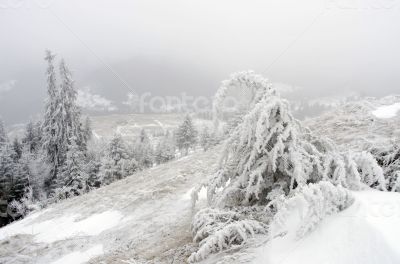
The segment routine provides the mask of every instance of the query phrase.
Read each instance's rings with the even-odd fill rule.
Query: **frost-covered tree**
[[[5,144],[1,146],[0,147],[0,199],[7,201],[10,199],[12,187],[13,187],[13,181],[14,177],[17,173],[16,168],[16,164],[14,160],[15,153],[10,145],[11,144]]]
[[[161,164],[169,161],[175,158],[175,145],[173,139],[169,134],[168,132],[167,134],[162,137],[160,141],[157,145],[156,147],[154,157],[155,155],[155,161],[157,164]]]
[[[387,183],[387,190],[395,192],[400,192],[400,148],[397,144],[393,144],[389,146],[377,146],[372,149],[372,153],[377,160],[380,166],[382,166]]]
[[[225,131],[229,131],[237,125],[241,121],[241,117],[259,101],[259,97],[263,95],[266,91],[271,89],[272,85],[264,78],[260,75],[255,74],[253,71],[243,71],[241,72],[233,73],[228,80],[223,81],[222,84],[214,96],[213,105],[213,116],[215,129],[219,128],[220,121],[226,118],[225,112],[227,107],[226,107],[225,103],[230,94],[235,94],[230,99],[234,99],[235,105],[229,107],[228,115],[232,117],[228,119],[228,125]]]
[[[80,110],[76,103],[77,92],[75,88],[71,73],[66,65],[64,60],[61,60],[59,70],[61,83],[58,87],[56,80],[56,74],[54,68],[54,60],[55,56],[51,52],[47,51],[45,59],[48,63],[47,76],[47,85],[48,97],[46,103],[46,109],[42,128],[43,134],[42,146],[46,151],[48,161],[52,166],[52,176],[47,185],[52,189],[59,187],[60,182],[57,178],[61,172],[60,171],[67,159],[67,151],[75,146],[72,144],[76,144],[84,153],[86,150],[86,144],[84,132],[82,130]]]
[[[56,74],[54,64],[55,55],[50,52],[51,51],[46,51],[45,59],[47,63],[47,97],[45,105],[45,110],[42,128],[43,135],[42,140],[42,146],[45,151],[47,158],[48,162],[52,167],[52,179],[55,179],[58,172],[61,161],[60,158],[61,146],[63,143],[63,139],[60,140],[60,134],[61,127],[60,122],[62,122],[61,113],[59,109],[59,90],[57,86],[56,78]]]
[[[200,137],[199,141],[200,145],[203,149],[205,151],[206,151],[211,147],[214,145],[214,140],[212,136],[209,132],[209,131],[208,127],[204,127],[200,135]]]
[[[65,163],[64,163],[60,177],[58,179],[58,186],[66,193],[66,197],[79,195],[83,193],[87,190],[87,185],[88,175],[86,169],[86,159],[84,154],[73,138],[72,138],[67,152],[66,159]]]
[[[135,159],[138,163],[141,168],[148,168],[152,166],[154,162],[154,151],[150,139],[148,135],[144,129],[142,129],[139,136],[134,145],[134,157]]]
[[[12,145],[12,147],[15,153],[15,157],[14,158],[16,162],[21,158],[23,150],[23,146],[21,142],[20,142],[18,138],[14,138]]]
[[[37,126],[31,121],[26,125],[25,132],[25,133],[22,139],[22,143],[26,146],[31,153],[33,153],[37,151],[40,144],[40,134],[39,127],[41,126]]]
[[[85,118],[85,122],[83,128],[83,139],[85,144],[87,144],[88,141],[92,139],[92,126],[90,118],[88,116]]]
[[[103,184],[108,184],[123,178],[127,176],[125,173],[124,168],[126,161],[131,159],[125,142],[122,138],[121,135],[115,134],[111,140],[109,144],[106,156],[103,160],[101,169],[102,179]]]
[[[197,135],[198,135],[197,131],[194,126],[192,119],[189,114],[187,115],[186,115],[182,123],[179,127],[176,133],[176,136],[177,146],[182,153],[183,155],[187,155],[189,151],[190,148],[194,148],[196,143],[197,143]]]
[[[81,116],[80,109],[76,103],[77,92],[74,86],[74,82],[72,78],[72,75],[64,60],[61,60],[60,65],[60,79],[61,79],[59,100],[60,104],[60,109],[62,112],[62,119],[63,121],[61,125],[62,129],[62,136],[64,139],[66,145],[72,144],[73,139],[79,148],[86,147],[85,146],[86,137],[85,133],[89,133],[89,131],[83,131],[81,123]],[[90,130],[90,123],[87,129]]]
[[[8,140],[8,137],[6,132],[3,120],[0,117],[0,146],[5,144]]]
[[[355,152],[341,153],[335,145],[328,140],[314,135],[291,115],[288,102],[280,98],[274,89],[260,76],[248,76],[249,72],[243,72],[244,76],[234,75],[234,80],[253,80],[246,83],[253,94],[248,113],[243,116],[243,121],[234,128],[226,141],[219,169],[209,180],[207,184],[209,205],[227,213],[231,213],[232,208],[252,208],[256,211],[261,207],[265,207],[280,196],[287,197],[299,188],[322,181],[326,181],[346,188],[359,190],[364,187],[374,187],[380,189],[385,189],[385,181],[382,170],[370,153],[359,153]],[[224,237],[219,235],[219,230],[214,230],[207,234],[207,241],[214,241],[206,247],[221,250],[218,243],[223,243]],[[203,249],[201,240],[199,252],[193,254],[194,257]],[[248,221],[260,221],[249,216]],[[197,200],[197,191],[193,195],[193,199]],[[197,256],[191,260],[199,260]],[[198,221],[196,216],[193,221]],[[206,257],[201,253],[202,258]]]
[[[328,216],[342,211],[354,203],[354,198],[349,190],[340,186],[336,186],[329,182],[322,181],[318,183],[307,185],[296,190],[291,196],[286,199],[281,199],[273,205],[277,211],[270,225],[270,236],[273,237],[281,235],[290,232],[295,232],[294,236],[299,240],[314,230],[319,223]],[[295,213],[297,214],[297,219],[298,223],[294,223],[292,218],[289,215]]]

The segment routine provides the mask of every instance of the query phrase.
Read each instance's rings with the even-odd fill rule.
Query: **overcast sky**
[[[315,1],[275,0],[270,1],[240,0],[179,0],[84,0],[0,0],[0,115],[10,124],[25,121],[36,116],[41,111],[45,94],[45,76],[44,49],[50,49],[65,59],[72,69],[86,107],[109,112],[117,111],[132,90],[140,94],[149,91],[155,95],[177,94],[184,92],[195,95],[211,95],[217,88],[220,82],[234,71],[251,69],[266,76],[272,81],[303,88],[309,96],[323,96],[356,91],[364,95],[381,96],[398,92],[400,87],[400,51],[400,0],[359,1],[355,0],[325,0]]]

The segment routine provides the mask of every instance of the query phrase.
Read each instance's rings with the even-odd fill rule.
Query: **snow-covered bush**
[[[194,218],[192,225],[193,241],[199,243],[199,249],[190,256],[189,262],[195,262],[205,259],[208,255],[222,251],[235,246],[241,246],[248,240],[258,234],[267,234],[267,225],[260,220],[258,215],[263,210],[259,208],[245,209],[234,211],[223,210],[207,208],[198,212]]]
[[[355,201],[350,192],[350,191],[341,186],[336,186],[329,182],[323,181],[315,184],[310,184],[306,186],[298,188],[289,198],[275,202],[276,201],[271,202],[277,211],[271,224],[271,236],[273,236],[292,231],[294,232],[298,240],[314,230],[319,223],[326,217],[342,211],[350,206]],[[296,219],[287,219],[293,217]],[[294,216],[290,214],[295,214]]]
[[[24,217],[31,212],[37,210],[41,209],[41,206],[39,202],[34,200],[32,188],[28,187],[25,189],[25,193],[21,200],[13,200],[8,206],[8,213],[14,220],[20,218],[20,217]]]
[[[382,166],[387,183],[387,189],[391,191],[400,192],[400,178],[399,180],[400,172],[400,147],[395,144],[389,146],[385,146],[378,148],[376,147],[372,149],[372,153],[377,160],[380,166]]]

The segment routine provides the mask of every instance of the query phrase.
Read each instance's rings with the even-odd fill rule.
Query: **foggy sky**
[[[184,92],[195,95],[212,95],[221,81],[234,71],[252,69],[273,81],[303,88],[307,97],[324,96],[350,92],[357,92],[363,95],[381,96],[398,92],[400,81],[398,71],[400,64],[400,0],[358,1],[353,0],[339,1],[335,0],[309,1],[281,0],[266,1],[210,0],[195,1],[191,0],[84,0],[0,0],[0,114],[8,124],[23,122],[36,116],[42,109],[46,89],[45,76],[44,49],[50,49],[65,59],[74,73],[77,87],[109,102],[118,108],[130,92],[142,93],[147,91],[162,95],[175,94]],[[109,106],[105,111],[115,108]]]

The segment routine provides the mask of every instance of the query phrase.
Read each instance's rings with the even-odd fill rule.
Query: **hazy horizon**
[[[400,77],[395,71],[400,65],[400,53],[396,52],[400,42],[396,26],[400,21],[399,13],[400,8],[397,2],[387,2],[361,3],[353,1],[308,1],[300,3],[293,1],[167,1],[76,1],[54,0],[16,1],[0,1],[0,30],[3,34],[0,70],[0,115],[9,124],[24,122],[41,112],[46,92],[44,50],[49,49],[65,59],[74,73],[75,85],[79,90],[86,91],[85,100],[89,100],[86,111],[102,113],[114,113],[122,110],[129,93],[134,92],[138,94],[149,92],[154,96],[177,95],[184,93],[195,96],[211,96],[217,89],[221,81],[229,77],[232,72],[251,69],[277,83],[302,88],[309,98],[355,92],[363,95],[380,96],[396,93],[400,84]]]

